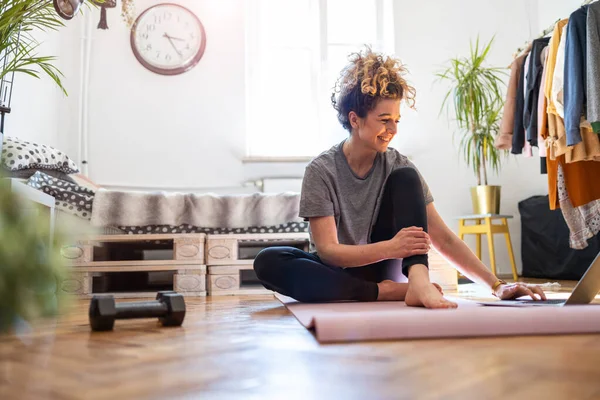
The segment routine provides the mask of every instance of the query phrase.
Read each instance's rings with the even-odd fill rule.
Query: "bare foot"
[[[377,301],[404,301],[408,287],[408,283],[398,283],[391,280],[384,280],[378,284],[379,292],[378,296]]]
[[[405,298],[405,301],[408,306],[424,307],[429,308],[456,308],[458,304],[446,300],[442,295],[441,286],[434,284],[428,284],[423,286],[411,284],[409,283]]]

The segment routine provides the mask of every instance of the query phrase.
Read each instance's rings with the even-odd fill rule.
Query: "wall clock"
[[[133,52],[138,61],[146,68],[156,73],[164,75],[175,75],[183,73],[194,67],[200,60],[204,53],[206,45],[206,37],[204,28],[198,17],[188,9],[180,5],[169,3],[163,3],[151,7],[144,11],[136,20],[131,29],[130,41]]]

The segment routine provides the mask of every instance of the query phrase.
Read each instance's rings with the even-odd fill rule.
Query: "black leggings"
[[[263,250],[258,254],[254,262],[254,270],[264,287],[303,302],[325,302],[346,300],[367,301],[375,301],[378,296],[378,283],[387,279],[398,280],[401,273],[408,277],[408,267],[417,264],[428,266],[428,255],[417,255],[405,258],[400,265],[399,260],[387,260],[361,267],[342,268],[325,264],[316,254],[308,253],[292,247],[271,247]],[[404,167],[393,171],[386,182],[378,216],[371,235],[371,243],[392,239],[400,229],[412,226],[422,227],[427,232],[427,217],[422,185],[418,174],[414,168]]]

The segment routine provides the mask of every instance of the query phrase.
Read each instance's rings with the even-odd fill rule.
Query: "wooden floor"
[[[600,399],[600,335],[588,335],[376,342],[351,344],[319,345],[310,332],[305,329],[271,296],[238,296],[187,300],[188,312],[182,328],[160,328],[150,320],[117,321],[114,332],[90,333],[87,316],[88,301],[77,301],[68,315],[53,324],[39,325],[29,334],[0,336],[0,399],[195,399],[501,399],[505,400],[526,399]],[[474,295],[473,286],[464,286],[463,295]]]

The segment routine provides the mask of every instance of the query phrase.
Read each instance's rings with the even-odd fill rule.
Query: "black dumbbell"
[[[89,318],[91,327],[93,331],[104,331],[113,330],[115,319],[150,318],[158,318],[163,326],[178,326],[182,325],[185,315],[185,302],[183,296],[173,291],[163,291],[157,293],[156,301],[140,302],[128,302],[117,304],[113,296],[94,296],[91,301],[89,311]]]

